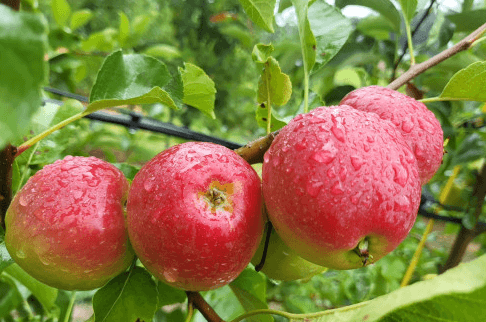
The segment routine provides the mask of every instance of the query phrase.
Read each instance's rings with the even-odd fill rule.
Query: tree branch
[[[0,3],[4,4],[4,5],[8,6],[14,10],[17,11],[19,11],[20,7],[20,0],[1,0]]]
[[[186,292],[189,304],[190,303],[192,303],[193,307],[199,310],[206,320],[210,322],[224,322],[226,321],[222,320],[214,310],[205,300],[200,294],[199,292],[187,291]]]
[[[249,143],[242,147],[235,150],[235,152],[248,162],[249,164],[262,163],[263,161],[263,157],[265,153],[268,149],[279,131],[275,131],[263,137],[257,139]]]
[[[427,70],[443,61],[460,52],[469,49],[472,43],[480,37],[486,30],[486,23],[485,23],[473,32],[452,47],[436,55],[424,62],[413,66],[403,74],[386,87],[396,90],[409,81]]]
[[[12,195],[11,185],[12,183],[12,167],[17,149],[15,146],[8,144],[0,153],[0,225],[5,229],[5,217],[6,213],[11,201]]]

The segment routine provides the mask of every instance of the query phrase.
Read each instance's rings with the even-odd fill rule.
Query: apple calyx
[[[355,253],[361,258],[363,265],[363,267],[367,265],[367,264],[371,264],[371,260],[373,259],[373,256],[369,254],[369,242],[367,237],[364,238],[364,239],[360,241],[354,250]]]

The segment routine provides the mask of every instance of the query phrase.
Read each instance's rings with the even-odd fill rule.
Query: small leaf
[[[335,5],[340,8],[342,8],[348,5],[355,5],[367,7],[379,13],[386,18],[393,24],[395,31],[400,31],[401,19],[399,12],[390,0],[375,0],[371,1],[367,0],[336,0]]]
[[[44,56],[47,46],[47,23],[41,15],[14,11],[4,5],[0,5],[0,92],[0,134],[0,148],[4,147],[6,143],[23,135],[28,128],[31,117],[41,105],[41,90],[46,80],[47,70]]]
[[[265,103],[261,103],[257,109],[256,112],[256,119],[259,126],[263,128],[267,129],[268,117],[268,109]],[[271,125],[270,129],[272,132],[280,129],[286,125],[287,123],[277,118],[272,109],[271,120]]]
[[[299,34],[303,56],[304,66],[309,74],[316,61],[316,52],[317,46],[316,39],[311,29],[310,24],[308,18],[308,0],[292,0],[295,10],[297,17]]]
[[[267,309],[268,307],[266,299],[266,279],[263,274],[257,272],[252,268],[246,268],[229,286],[238,299],[241,304],[247,312],[259,309]],[[269,315],[259,315],[259,316],[248,318],[248,321],[258,321],[264,322],[269,321],[273,321],[273,318]]]
[[[255,45],[252,52],[252,58],[254,62],[263,64],[267,61],[271,54],[274,50],[274,48],[272,44],[267,45],[259,43],[260,44]]]
[[[181,303],[185,301],[187,297],[185,292],[182,290],[174,288],[171,286],[160,281],[159,280],[157,284],[158,300],[158,308],[163,306],[177,303]]]
[[[333,6],[329,5],[323,0],[316,0],[310,7],[308,13],[308,20],[313,34],[314,34],[317,46],[315,53],[316,64],[313,71],[314,72],[318,70],[322,67],[336,55],[345,43],[353,30],[354,29],[350,20],[344,17],[340,11]]]
[[[5,233],[2,227],[0,225],[0,273],[7,267],[14,263],[14,262],[7,250],[5,245],[4,238]]]
[[[180,52],[176,47],[164,44],[160,44],[149,47],[143,52],[147,55],[159,57],[163,59],[170,60],[181,56]]]
[[[71,8],[69,4],[66,0],[51,0],[51,7],[53,14],[54,18],[58,25],[62,27],[66,26],[69,19],[71,15]]]
[[[478,133],[474,132],[462,140],[458,148],[454,151],[452,159],[452,165],[464,164],[472,162],[485,157],[486,153],[486,142]]]
[[[71,30],[75,30],[83,26],[89,22],[92,19],[93,15],[92,11],[88,9],[83,9],[81,10],[75,11],[72,15],[70,23],[70,26]]]
[[[240,3],[246,13],[253,22],[261,28],[269,32],[273,33],[274,31],[273,25],[274,17],[274,9],[276,4],[276,0],[240,0]]]
[[[486,9],[479,9],[477,10],[471,10],[456,14],[447,15],[447,18],[451,21],[456,25],[456,32],[470,32],[480,27],[485,21],[486,13]]]
[[[459,71],[450,79],[440,96],[441,97],[449,99],[460,100],[481,101],[486,102],[486,61],[479,61],[481,62],[476,62]]]
[[[130,34],[130,24],[129,20],[127,16],[124,12],[119,12],[120,19],[119,30],[119,36],[118,34],[120,45],[123,46],[125,45],[126,41]]]
[[[292,90],[292,85],[289,76],[281,72],[278,62],[273,57],[269,57],[264,65],[264,69],[260,77],[258,88],[258,103],[266,103],[270,102],[272,105],[283,105],[287,103],[291,96]]]
[[[32,277],[19,266],[15,263],[4,269],[4,272],[11,276],[16,280],[26,287],[37,299],[42,305],[46,312],[49,312],[55,308],[55,302],[57,297],[58,291],[57,289],[49,286],[40,282]]]
[[[178,74],[174,77],[171,76],[165,64],[154,58],[137,54],[123,55],[121,51],[117,51],[106,58],[99,72],[90,94],[90,104],[87,108],[86,112],[93,112],[104,108],[109,107],[127,104],[143,104],[160,103],[175,109],[179,108],[182,95],[182,83],[177,80]]]
[[[402,12],[406,20],[406,21],[411,22],[415,14],[415,11],[417,7],[417,0],[400,0],[400,4],[402,9]]]
[[[185,69],[180,69],[183,81],[184,93],[183,102],[188,105],[192,106],[214,119],[215,117],[214,110],[214,106],[216,90],[214,83],[202,69],[190,63],[185,63],[184,65]]]
[[[111,322],[123,322],[146,321],[151,321],[157,308],[157,292],[156,285],[147,271],[140,267],[135,267],[128,272],[123,273],[114,278],[106,285],[95,293],[93,300],[93,308],[96,322]]]

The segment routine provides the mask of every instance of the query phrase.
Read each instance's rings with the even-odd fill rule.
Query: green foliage
[[[16,13],[4,5],[0,5],[0,48],[0,61],[2,65],[0,72],[0,103],[2,110],[2,118],[0,122],[0,147],[4,147],[7,142],[24,134],[31,117],[41,104],[41,88],[45,83],[48,72],[43,60],[47,45],[47,26],[45,20],[41,15],[29,13]]]
[[[95,321],[135,321],[138,319],[144,321],[150,321],[155,313],[158,301],[156,285],[151,276],[145,269],[135,266],[127,272],[120,275],[115,278],[102,288],[97,291],[93,298],[93,305]]]
[[[457,72],[448,82],[440,96],[449,100],[463,100],[486,101],[486,62],[476,62]]]
[[[240,0],[240,2],[250,19],[256,24],[263,29],[269,32],[274,32],[273,23],[274,18],[273,15],[274,7],[275,9],[276,0]]]

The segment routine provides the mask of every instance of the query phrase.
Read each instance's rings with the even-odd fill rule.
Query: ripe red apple
[[[422,103],[412,98],[397,91],[387,88],[379,86],[368,86],[353,91],[344,97],[339,105],[347,105],[363,111],[376,113],[380,118],[391,121],[399,130],[416,157],[422,185],[428,182],[434,175],[442,163],[443,153],[443,132],[440,124],[433,113]]]
[[[234,152],[222,146],[210,143],[189,142],[172,147],[160,153],[142,167],[133,180],[128,199],[127,214],[129,236],[136,253],[146,268],[158,279],[177,288],[194,291],[199,291],[213,289],[229,283],[247,266],[256,250],[261,239],[263,227],[261,187],[261,180],[249,164]]]
[[[379,118],[376,114],[360,111],[347,106],[319,107],[310,113],[297,116],[286,126],[282,128],[264,157],[263,170],[263,193],[269,217],[282,240],[300,256],[313,263],[335,269],[348,269],[357,268],[376,261],[395,248],[406,236],[414,224],[420,200],[421,188],[416,159],[402,136],[391,122]]]
[[[303,279],[307,279],[315,275],[323,272],[327,270],[327,268],[312,263],[298,256],[296,252],[285,244],[273,228],[272,229],[266,255],[265,261],[261,271],[271,279],[283,281],[289,281]],[[258,249],[253,258],[252,262],[255,266],[259,264],[262,258],[265,242],[265,238],[263,238]]]
[[[69,290],[88,290],[100,287],[127,268],[135,256],[130,246],[125,222],[124,205],[128,193],[129,185],[123,174],[113,165],[93,157],[76,157],[68,156],[45,167],[30,178],[23,188],[16,194],[6,214],[6,227],[5,244],[11,256],[24,270],[43,283],[57,288]]]

